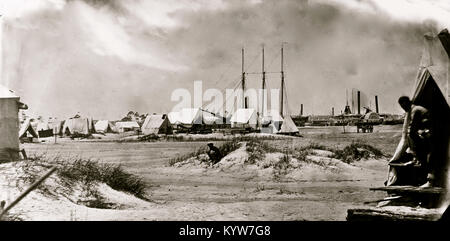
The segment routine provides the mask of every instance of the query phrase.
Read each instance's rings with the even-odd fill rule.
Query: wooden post
[[[20,151],[22,155],[24,160],[27,160],[28,159],[25,149],[21,149]]]
[[[4,208],[6,204],[6,203],[3,199],[0,203],[0,213],[3,213]]]
[[[18,203],[27,195],[32,191],[46,179],[54,172],[58,169],[56,167],[52,167],[48,172],[34,183],[29,187],[21,194],[20,194],[18,198],[17,198],[10,204],[5,208],[4,208],[0,214],[0,221],[3,215],[4,215],[12,208]]]
[[[54,127],[53,134],[54,132],[54,142],[56,145],[57,141],[57,127]]]

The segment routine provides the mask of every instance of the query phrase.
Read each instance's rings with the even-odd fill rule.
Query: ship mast
[[[264,46],[263,44],[262,51],[262,104],[261,115],[264,116],[264,104],[265,88],[266,84],[265,75],[266,73],[264,67]]]
[[[281,52],[281,88],[280,105],[280,114],[282,118],[283,116],[284,98],[284,86],[285,88],[284,77],[283,60],[283,45],[282,43]]]
[[[242,108],[247,108],[247,105],[245,97],[245,78],[244,61],[244,48],[242,48],[242,82],[241,80],[242,88]]]

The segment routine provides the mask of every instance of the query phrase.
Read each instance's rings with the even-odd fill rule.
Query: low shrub
[[[203,154],[206,154],[209,149],[206,145],[199,148],[192,152],[173,158],[169,160],[169,165],[172,166],[177,163],[181,162],[194,157],[198,157]],[[235,138],[233,139],[225,142],[219,146],[218,147],[223,157],[234,151],[240,147],[240,144],[239,139]]]
[[[357,143],[353,143],[340,150],[335,150],[334,153],[335,153],[333,157],[337,159],[339,159],[346,163],[351,163],[355,161],[358,161],[362,159],[366,159],[372,156],[376,158],[380,158],[384,156],[384,154],[378,149],[372,146],[367,144]]]
[[[145,192],[147,185],[139,176],[129,173],[123,169],[121,165],[101,163],[95,160],[80,157],[64,158],[61,157],[47,158],[45,154],[30,157],[23,167],[24,173],[22,180],[32,184],[42,173],[42,171],[38,172],[37,170],[44,168],[49,168],[53,166],[57,166],[57,175],[60,176],[65,185],[70,185],[74,182],[80,181],[86,190],[91,190],[91,186],[96,182],[101,182],[106,184],[115,190],[127,192],[141,199],[146,199]],[[44,184],[39,187],[45,189]]]

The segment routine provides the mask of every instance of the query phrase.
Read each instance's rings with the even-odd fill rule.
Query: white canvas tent
[[[94,132],[93,124],[91,119],[89,118],[84,118],[80,117],[78,118],[70,118],[66,120],[65,121],[63,127],[62,132],[64,135],[83,134],[87,135],[93,132]]]
[[[64,122],[62,121],[60,121],[56,119],[50,119],[48,122],[49,127],[53,130],[53,134],[62,134],[62,129],[64,125]]]
[[[435,171],[436,181],[437,185],[447,185],[449,182],[448,169],[450,157],[450,113],[449,86],[450,62],[449,58],[450,54],[450,35],[447,30],[444,30],[436,36],[426,35],[424,39],[424,47],[417,77],[416,77],[411,99],[413,104],[422,106],[428,109],[430,113],[431,127],[432,136],[431,140],[433,148],[429,163]],[[394,154],[393,159],[397,159],[406,150],[408,141],[407,132],[409,124],[408,114],[404,120],[402,137]]]
[[[172,126],[171,126],[168,118],[167,115],[163,114],[154,114],[152,115],[148,115],[145,120],[143,126],[142,124],[141,130],[144,135],[155,134],[172,134],[173,132]]]
[[[38,131],[47,130],[51,129],[47,121],[39,121],[37,124],[36,130]]]
[[[54,131],[52,127],[50,126],[48,121],[40,120],[36,123],[36,131],[37,131],[40,138],[53,136],[54,135]]]
[[[129,131],[135,131],[140,129],[140,128],[139,124],[135,121],[119,121],[121,122],[116,122],[116,125],[117,131],[121,133]]]
[[[278,110],[268,110],[265,114],[265,116],[261,118],[260,122],[262,126],[261,131],[263,133],[269,133],[274,134],[278,133],[280,129],[283,122],[283,119]]]
[[[31,124],[30,119],[27,119],[21,126],[20,130],[19,131],[19,138],[30,137],[38,138],[38,135],[34,128],[33,128]]]
[[[216,116],[211,113],[204,111],[202,111],[202,119],[204,124],[209,125],[218,124],[222,124],[224,123],[223,119]]]
[[[168,114],[168,118],[171,125],[176,125],[180,123],[180,112],[169,112]]]
[[[112,123],[110,121],[106,120],[98,120],[95,124],[94,126],[97,133],[103,133],[114,132],[114,127]]]
[[[258,120],[257,122],[258,117],[255,109],[249,109],[239,108],[234,114],[231,118],[230,120],[232,128],[233,127],[249,127],[254,129],[258,128],[257,127]]]
[[[185,125],[203,124],[202,115],[202,111],[198,108],[183,108],[179,113],[179,120],[180,124]]]
[[[299,131],[297,127],[293,121],[290,115],[286,115],[283,120],[283,122],[281,125],[281,127],[278,133],[281,134],[295,134],[299,133]]]

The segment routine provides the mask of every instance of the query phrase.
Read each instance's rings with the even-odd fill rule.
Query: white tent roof
[[[272,121],[278,121],[276,122],[283,121],[283,117],[280,114],[278,110],[268,110],[266,114],[265,112],[264,119],[266,119]]]
[[[213,114],[203,111],[202,110],[203,114],[203,117],[202,115],[203,121],[206,124],[221,124],[221,122],[223,122],[221,118],[218,117],[213,115]]]
[[[62,125],[62,121],[60,121],[56,119],[50,119],[48,122],[49,128],[53,129],[54,131],[54,132],[58,133],[60,132],[62,127],[63,127]]]
[[[163,127],[163,125],[168,125],[168,124],[164,122],[168,121],[168,119],[167,115],[159,114],[155,114],[151,115],[148,115],[145,120],[143,125],[142,125],[141,129],[144,134],[158,134],[160,130],[161,127]]]
[[[37,138],[38,136],[38,135],[31,125],[30,120],[31,119],[27,119],[22,125],[19,131],[19,137],[23,137],[26,136],[27,131],[30,132],[30,133],[32,136]]]
[[[164,122],[166,118],[165,115],[159,114],[155,114],[151,115],[148,115],[145,120],[143,126],[142,124],[142,129],[151,129],[160,128]]]
[[[39,121],[36,128],[37,131],[46,130],[51,129],[47,121]]]
[[[65,134],[67,130],[72,134],[78,133],[79,134],[87,134],[91,131],[90,126],[91,121],[87,118],[70,118],[66,120],[63,127],[63,131]]]
[[[202,111],[198,108],[183,108],[179,113],[179,122],[182,124],[202,124]]]
[[[140,128],[139,124],[137,122],[133,121],[121,121],[123,122],[117,122],[116,125],[118,128]]]
[[[180,112],[172,112],[168,113],[168,118],[170,123],[173,124],[179,124],[180,122]]]
[[[413,97],[415,97],[421,90],[422,79],[426,79],[427,72],[432,76],[441,91],[443,95],[446,99],[448,104],[450,105],[449,80],[449,56],[450,52],[447,54],[446,48],[450,49],[450,38],[447,32],[443,31],[437,36],[432,36],[426,35],[424,39],[425,43],[420,64],[420,68],[415,86],[414,87]]]
[[[286,115],[284,118],[284,119],[279,132],[277,133],[298,133],[299,131],[297,127],[293,121],[290,115]]]
[[[240,108],[242,109],[238,109],[233,116],[232,116],[230,121],[234,123],[245,124],[257,124],[256,121],[257,116],[256,115],[256,110],[254,109],[248,109]]]
[[[95,131],[98,132],[107,132],[108,130],[108,126],[112,131],[112,128],[111,123],[107,120],[99,120],[95,123],[94,127],[95,125]]]

